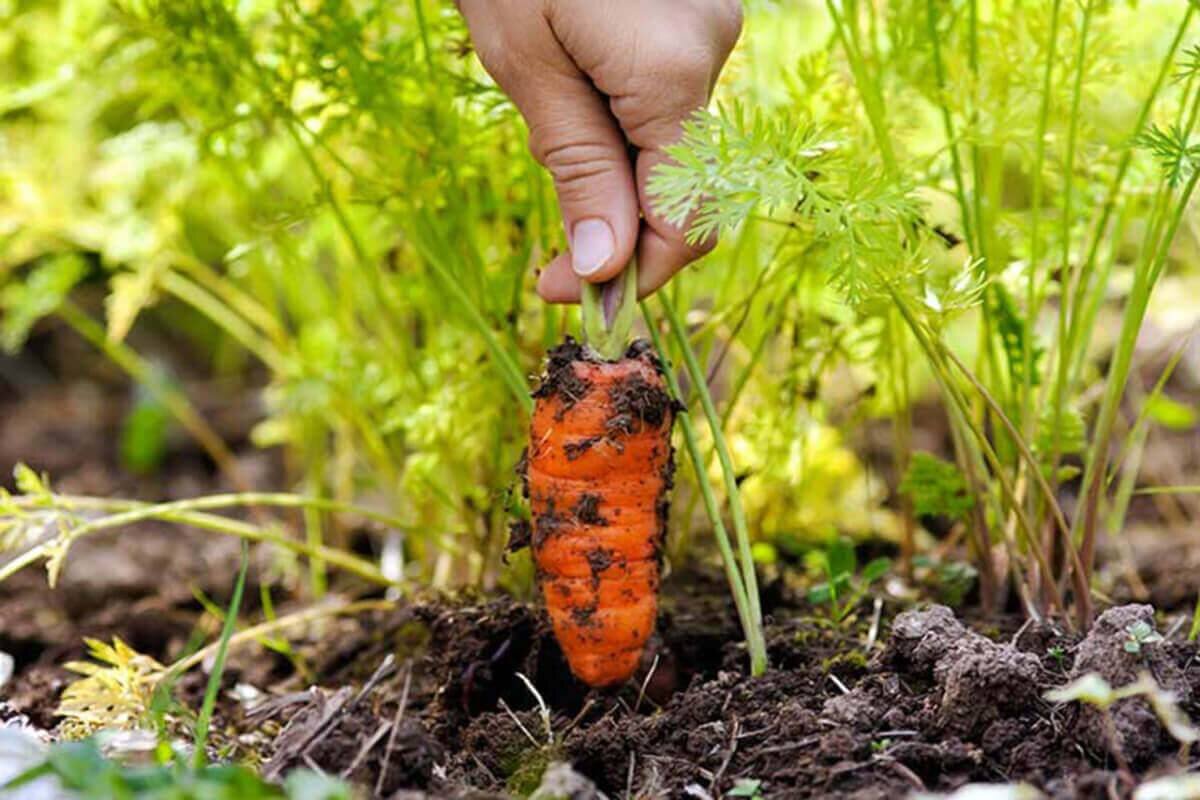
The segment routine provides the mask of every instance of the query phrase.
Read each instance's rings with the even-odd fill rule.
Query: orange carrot
[[[532,546],[540,583],[553,628],[574,675],[593,687],[619,684],[633,675],[655,623],[661,551],[666,529],[667,507],[673,468],[671,432],[675,408],[661,376],[659,365],[646,342],[635,342],[618,362],[603,361],[569,338],[549,355],[547,370],[537,391],[524,477],[533,517]]]

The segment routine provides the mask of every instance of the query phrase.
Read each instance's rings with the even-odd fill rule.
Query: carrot
[[[569,338],[550,353],[546,372],[536,392],[524,478],[533,520],[531,542],[540,584],[553,629],[574,675],[593,687],[611,686],[627,680],[635,671],[655,623],[662,548],[673,469],[671,434],[675,407],[662,379],[661,368],[646,341],[635,341],[618,361],[606,361]]]

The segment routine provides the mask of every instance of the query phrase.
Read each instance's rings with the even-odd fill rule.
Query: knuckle
[[[611,171],[614,165],[610,149],[602,144],[574,141],[564,141],[531,133],[530,140],[530,150],[536,160],[549,171],[560,188],[578,185]]]
[[[708,47],[701,46],[673,48],[664,58],[662,69],[663,77],[679,88],[683,89],[689,94],[697,94],[706,95],[714,69],[714,58]]]

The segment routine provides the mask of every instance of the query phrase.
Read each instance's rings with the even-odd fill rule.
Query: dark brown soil
[[[538,608],[502,598],[483,602],[416,601],[312,632],[295,647],[317,679],[312,689],[293,671],[245,651],[235,654],[227,685],[250,682],[271,697],[248,710],[227,700],[219,711],[223,730],[259,736],[269,775],[312,763],[387,796],[399,788],[422,790],[438,797],[499,796],[533,788],[539,769],[552,759],[568,761],[609,796],[678,796],[693,783],[717,797],[743,778],[765,781],[766,797],[896,798],[914,789],[946,790],[973,781],[1029,780],[1057,798],[1127,797],[1138,777],[1178,768],[1178,750],[1141,700],[1116,709],[1122,752],[1133,772],[1124,774],[1094,712],[1050,705],[1041,696],[1083,670],[1099,670],[1116,685],[1147,668],[1195,715],[1200,694],[1200,663],[1195,646],[1173,641],[1148,646],[1139,656],[1124,651],[1125,624],[1149,613],[1137,605],[1111,610],[1084,643],[1044,625],[1023,627],[1017,636],[995,641],[964,627],[945,606],[905,612],[892,619],[884,644],[865,650],[863,624],[841,630],[790,604],[775,607],[768,638],[773,669],[761,678],[749,678],[733,617],[714,578],[679,576],[667,583],[657,639],[644,670],[654,670],[616,692],[593,692],[573,680]],[[40,661],[20,672],[8,695],[9,713],[26,713],[37,725],[52,727],[51,707],[64,675]],[[529,677],[551,712],[549,734],[522,676]]]

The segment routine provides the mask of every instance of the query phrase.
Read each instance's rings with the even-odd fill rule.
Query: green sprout
[[[833,621],[840,625],[846,622],[875,583],[887,574],[893,563],[886,557],[875,558],[860,569],[853,544],[845,537],[837,537],[822,551],[816,551],[809,556],[811,560],[824,575],[825,580],[811,587],[807,594],[807,600],[815,605],[828,606]]]
[[[1123,644],[1124,651],[1131,654],[1140,654],[1147,645],[1161,643],[1165,639],[1155,631],[1152,625],[1144,621],[1140,621],[1129,625],[1126,629],[1127,637]]]
[[[744,798],[747,800],[764,800],[765,795],[763,793],[765,783],[761,780],[749,778],[741,778],[736,781],[734,787],[726,795],[730,797]]]

